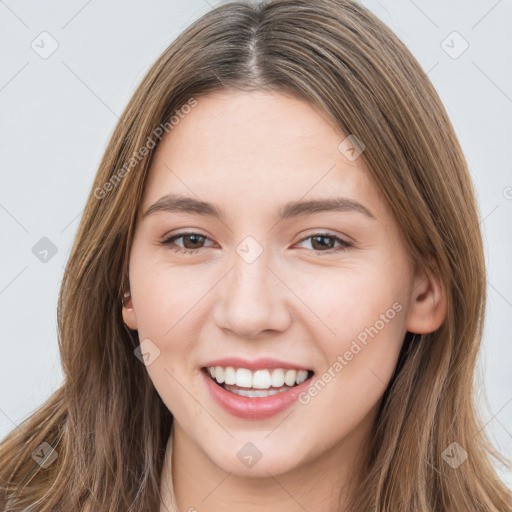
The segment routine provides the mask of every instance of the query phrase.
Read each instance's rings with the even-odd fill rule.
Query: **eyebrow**
[[[340,197],[311,200],[302,200],[289,202],[282,206],[278,211],[278,218],[281,220],[323,212],[359,212],[370,218],[375,220],[375,217],[370,210],[360,203],[351,199]],[[226,215],[223,209],[211,203],[193,198],[175,194],[169,194],[160,198],[143,213],[142,218],[146,217],[151,214],[158,212],[183,212],[212,217],[221,220],[225,220]]]

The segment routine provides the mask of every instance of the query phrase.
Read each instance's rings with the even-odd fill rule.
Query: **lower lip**
[[[265,397],[253,397],[255,398],[241,396],[226,390],[215,382],[208,376],[204,370],[201,371],[207,387],[214,400],[228,413],[239,418],[256,420],[269,418],[283,411],[289,407],[297,400],[299,395],[312,383],[312,377],[298,385],[286,391]]]

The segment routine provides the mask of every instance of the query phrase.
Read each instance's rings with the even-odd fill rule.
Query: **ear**
[[[137,330],[137,322],[135,314],[132,303],[132,300],[130,292],[126,292],[123,297],[123,301],[122,314],[124,323],[132,330]]]
[[[421,334],[425,334],[433,332],[441,326],[446,316],[447,308],[447,301],[444,286],[438,276],[431,273],[421,272],[417,272],[414,281],[411,293],[411,300],[407,320],[407,330],[413,333]]]

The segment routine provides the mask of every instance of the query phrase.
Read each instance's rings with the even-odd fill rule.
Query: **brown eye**
[[[339,237],[326,233],[319,233],[302,239],[299,243],[302,243],[306,241],[311,240],[311,245],[313,250],[319,254],[322,253],[326,253],[328,254],[348,249],[348,248],[353,247],[352,243]],[[336,248],[335,244],[340,244]]]
[[[176,252],[186,253],[189,254],[196,253],[199,249],[206,248],[204,245],[205,241],[210,239],[205,236],[198,233],[180,233],[172,236],[162,241],[161,244]],[[180,239],[183,239],[183,245],[177,245],[175,242]]]
[[[315,236],[311,238],[312,242],[312,246],[314,250],[331,249],[333,248],[336,242],[333,237],[319,236]]]
[[[193,234],[191,235],[186,235],[181,237],[184,241],[184,247],[188,249],[193,249],[200,248],[201,244],[203,244],[205,239],[205,237],[198,235]],[[186,243],[187,239],[190,243]]]

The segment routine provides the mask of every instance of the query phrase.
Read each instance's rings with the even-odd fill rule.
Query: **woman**
[[[115,129],[96,176],[63,280],[58,315],[65,384],[34,414],[5,438],[0,448],[1,510],[166,511],[294,510],[329,511],[510,511],[511,494],[497,477],[489,456],[502,460],[487,442],[473,402],[473,375],[483,327],[485,299],[485,267],[475,199],[466,163],[446,112],[425,73],[398,38],[365,8],[349,0],[282,0],[254,6],[235,2],[215,9],[196,21],[162,54],[139,86]]]

